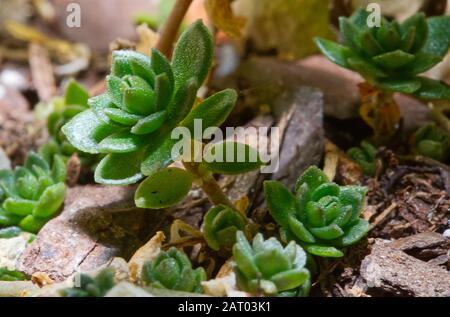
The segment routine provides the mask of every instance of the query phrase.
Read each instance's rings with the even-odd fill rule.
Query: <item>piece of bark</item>
[[[114,257],[118,256],[128,259],[154,232],[165,216],[165,211],[150,211],[134,207],[134,187],[107,187],[92,185],[88,185],[68,189],[63,212],[57,217],[47,223],[39,233],[36,239],[25,251],[19,260],[18,269],[30,275],[36,272],[46,272],[54,281],[62,281],[78,271],[91,271],[107,263]]]
[[[289,187],[293,187],[299,175],[307,168],[312,165],[318,165],[322,157],[324,145],[323,118],[323,95],[319,90],[307,87],[303,87],[295,91],[288,92],[279,98],[275,104],[275,108],[279,114],[278,121],[278,126],[281,131],[282,138],[279,156],[279,168],[273,174],[271,178],[282,182]]]
[[[55,95],[56,91],[56,85],[54,76],[53,69],[48,51],[45,47],[39,44],[35,43],[29,43],[29,61],[32,79],[34,86],[37,91],[40,100],[45,102]]]
[[[360,270],[361,275],[367,287],[367,293],[376,296],[401,296],[424,297],[446,297],[450,296],[450,274],[444,269],[417,259],[401,251],[390,246],[390,244],[377,239],[372,247],[371,254],[366,257],[362,262]]]
[[[434,232],[426,232],[414,235],[396,240],[390,243],[390,247],[400,250],[414,257],[424,261],[431,261],[439,257],[441,260],[445,259],[441,256],[447,256],[450,249],[450,241],[441,234]]]

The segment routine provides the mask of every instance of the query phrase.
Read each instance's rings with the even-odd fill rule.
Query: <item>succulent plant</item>
[[[414,151],[419,154],[428,157],[432,158],[439,161],[445,162],[450,156],[450,136],[448,132],[434,124],[435,123],[431,123],[424,126],[417,131],[414,136]]]
[[[292,241],[284,248],[278,240],[273,237],[267,240],[264,239],[261,233],[257,234],[250,245],[242,231],[237,231],[236,242],[233,248],[233,253],[234,261],[233,265],[239,289],[254,294],[262,293],[266,295],[291,296],[304,296],[308,295],[310,286],[310,271],[304,267],[307,261],[307,255],[299,245]]]
[[[236,243],[236,233],[238,230],[243,231],[247,225],[248,221],[246,217],[238,211],[226,206],[220,205],[212,208],[205,214],[203,225],[203,231],[205,240],[210,248],[217,251],[221,249],[222,247],[231,249],[231,247]]]
[[[365,175],[370,176],[374,176],[376,171],[377,164],[376,163],[376,157],[377,151],[375,147],[370,143],[366,141],[362,141],[360,147],[354,147],[348,150],[347,154],[351,158],[358,163]]]
[[[175,47],[171,63],[157,50],[153,48],[151,57],[132,51],[113,51],[111,73],[106,79],[107,93],[89,99],[88,103],[90,108],[77,115],[61,129],[70,143],[79,150],[93,154],[102,153],[107,154],[95,169],[95,179],[98,183],[114,185],[126,185],[138,182],[148,176],[140,185],[136,193],[135,200],[137,207],[154,209],[169,207],[181,201],[189,191],[195,178],[205,179],[218,168],[227,168],[219,164],[204,164],[204,170],[212,169],[210,173],[203,172],[196,175],[180,168],[166,168],[185,153],[173,154],[173,148],[180,141],[170,138],[175,127],[183,127],[190,131],[192,138],[198,135],[194,130],[195,123],[201,120],[203,132],[208,128],[219,127],[225,120],[233,108],[237,98],[236,91],[229,89],[216,93],[193,107],[198,89],[206,78],[212,62],[213,46],[212,37],[202,22],[198,21],[187,28],[180,37]],[[248,170],[247,165],[237,165]],[[261,166],[259,161],[253,168]],[[236,168],[231,171],[236,174]]]
[[[22,230],[35,233],[49,220],[59,211],[63,203],[65,195],[65,188],[66,167],[61,157],[57,155],[54,156],[52,166],[38,154],[31,152],[26,159],[25,165],[16,167],[15,170],[0,170],[0,202],[2,202],[0,209],[0,226],[19,226]]]
[[[99,156],[79,151],[68,142],[67,139],[61,130],[61,128],[75,116],[89,108],[88,103],[89,96],[87,90],[74,80],[70,80],[66,87],[64,97],[56,97],[52,102],[51,112],[47,119],[47,129],[50,137],[49,141],[40,147],[39,152],[49,163],[55,154],[60,155],[66,162],[75,152],[79,157],[82,165],[90,167],[99,161]]]
[[[27,279],[26,275],[21,272],[13,270],[9,270],[8,268],[2,267],[0,269],[0,281],[22,281],[27,280]]]
[[[360,218],[367,190],[364,186],[340,186],[330,181],[324,173],[316,167],[309,167],[298,179],[294,195],[282,184],[275,181],[266,181],[264,185],[267,206],[272,216],[281,227],[280,232],[284,241],[295,240],[300,243],[307,252],[322,257],[341,257],[345,254],[337,248],[352,245],[361,239],[368,231],[368,222]]]
[[[441,82],[424,77],[418,75],[430,69],[444,59],[450,45],[450,16],[427,18],[423,13],[419,13],[409,18],[401,24],[395,21],[390,22],[383,18],[380,27],[369,27],[367,21],[370,13],[360,8],[350,18],[340,17],[340,29],[343,40],[343,46],[328,40],[317,38],[316,43],[325,56],[333,62],[345,68],[358,72],[370,83],[384,90],[403,93],[415,96],[422,99],[450,99],[450,87]]]
[[[115,283],[114,278],[114,271],[111,267],[100,271],[95,277],[91,277],[90,275],[81,273],[75,277],[75,281],[78,285],[72,288],[67,288],[61,291],[61,295],[64,297],[104,297],[109,290],[114,287]]]
[[[172,247],[167,251],[161,251],[157,257],[150,262],[144,264],[142,272],[142,280],[144,284],[154,287],[186,292],[201,293],[203,292],[203,288],[201,284],[206,278],[206,274],[203,268],[193,269],[190,261],[184,253]]]

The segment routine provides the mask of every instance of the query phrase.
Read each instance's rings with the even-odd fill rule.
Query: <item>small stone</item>
[[[449,239],[450,239],[450,229],[446,229],[448,230],[444,231],[443,236],[444,238]]]

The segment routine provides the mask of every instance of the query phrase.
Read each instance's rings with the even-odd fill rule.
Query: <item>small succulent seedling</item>
[[[61,291],[61,295],[64,297],[104,297],[109,290],[113,288],[115,284],[114,277],[114,270],[110,268],[101,270],[94,278],[89,275],[81,273],[74,279],[79,285],[75,287],[71,288],[67,288]]]
[[[233,254],[234,260],[233,265],[239,289],[254,294],[261,294],[272,296],[304,296],[308,295],[310,286],[310,272],[305,267],[307,256],[303,249],[292,240],[284,249],[278,240],[273,237],[264,241],[262,234],[256,234],[251,246],[242,231],[238,231],[236,239],[237,241],[233,248]]]
[[[142,280],[144,284],[154,287],[186,292],[197,293],[202,293],[203,289],[201,282],[206,279],[206,274],[203,268],[193,269],[190,261],[184,253],[173,247],[167,251],[161,251],[159,255],[150,262],[144,264],[142,272]]]
[[[0,171],[0,200],[2,204],[0,208],[0,226],[19,226],[22,230],[34,233],[38,232],[44,224],[54,216],[60,209],[64,200],[66,187],[64,182],[66,175],[66,167],[61,157],[57,155],[54,156],[53,161],[51,165],[38,154],[31,152],[28,156],[24,166],[18,166],[13,170],[4,170]]]
[[[98,183],[114,185],[126,185],[138,182],[147,176],[136,192],[135,200],[138,207],[147,208],[164,208],[175,204],[184,198],[195,179],[200,179],[200,185],[216,192],[217,199],[212,199],[214,203],[224,201],[223,194],[217,191],[217,186],[210,186],[214,181],[207,169],[209,165],[200,171],[198,164],[190,164],[189,171],[177,168],[167,168],[173,161],[172,148],[178,141],[171,138],[171,133],[175,127],[186,127],[194,136],[194,121],[198,119],[202,121],[203,131],[210,127],[218,127],[223,123],[233,108],[237,98],[236,91],[229,89],[219,92],[204,100],[194,107],[197,91],[205,79],[211,66],[213,54],[212,36],[200,20],[187,28],[180,37],[176,45],[171,63],[159,51],[153,49],[151,58],[133,51],[117,51],[113,52],[111,73],[106,80],[108,93],[89,99],[90,108],[77,115],[62,128],[70,143],[79,150],[90,153],[102,153],[107,154],[96,168],[95,179]]]
[[[1,267],[3,268],[0,268],[0,281],[22,281],[27,280],[27,276],[21,272],[13,270],[9,270],[8,268]]]
[[[53,101],[54,105],[52,111],[47,120],[47,129],[50,137],[48,142],[40,147],[39,152],[49,163],[55,154],[59,155],[66,161],[75,153],[79,156],[81,163],[85,166],[90,167],[98,161],[98,156],[79,151],[68,142],[67,139],[61,130],[61,128],[75,116],[89,108],[88,103],[89,96],[87,90],[74,80],[70,80],[67,84],[63,98],[58,97]]]
[[[369,84],[379,90],[383,94],[372,108],[362,106],[361,113],[368,123],[373,127],[383,128],[383,124],[377,124],[374,120],[383,119],[386,124],[396,124],[398,120],[393,121],[392,114],[399,115],[398,107],[393,99],[392,92],[398,92],[414,96],[426,100],[450,98],[450,87],[443,83],[420,75],[442,61],[448,51],[450,44],[450,17],[435,17],[427,19],[423,13],[419,13],[409,18],[400,24],[395,21],[390,22],[383,18],[380,27],[369,27],[367,22],[369,13],[361,8],[349,18],[340,17],[340,29],[344,43],[341,45],[325,39],[317,38],[316,43],[325,56],[333,62],[343,67],[360,73]],[[379,111],[378,118],[371,120],[367,117],[371,110]],[[383,104],[392,105],[395,109],[382,108]]]
[[[219,205],[212,208],[208,211],[204,218],[203,225],[203,233],[206,242],[210,248],[217,251],[223,248],[231,249],[231,247],[236,243],[236,231],[244,231],[248,225],[248,219],[243,214],[236,210],[223,205]]]
[[[295,240],[301,244],[308,253],[323,257],[341,257],[345,254],[337,248],[352,245],[361,239],[368,231],[369,226],[367,221],[360,218],[367,190],[364,186],[340,186],[330,181],[324,173],[316,167],[310,167],[298,178],[294,195],[281,183],[274,181],[266,181],[264,185],[267,206],[274,219],[281,227],[280,232],[283,239],[287,241]]]
[[[366,141],[362,141],[360,147],[354,147],[348,150],[347,155],[348,153],[349,157],[358,163],[365,175],[370,176],[374,176],[376,172],[377,165],[376,158],[377,151],[375,147],[370,143]]]
[[[449,133],[445,130],[439,127],[436,124],[432,123],[424,126],[417,131],[414,136],[414,152],[420,155],[432,158],[436,160],[444,162],[450,158],[450,137]]]

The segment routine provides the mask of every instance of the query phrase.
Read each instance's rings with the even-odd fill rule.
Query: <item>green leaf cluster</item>
[[[48,142],[40,147],[39,152],[48,162],[51,162],[55,154],[59,155],[66,161],[76,152],[82,164],[89,167],[97,163],[99,159],[97,155],[86,153],[79,151],[69,143],[67,139],[61,130],[61,128],[75,116],[89,108],[88,103],[89,96],[87,90],[81,85],[74,80],[70,80],[67,84],[63,98],[59,97],[53,101],[54,104],[51,112],[47,119],[47,129],[50,137]]]
[[[213,55],[213,44],[211,35],[202,22],[198,21],[187,28],[179,38],[171,61],[167,60],[160,52],[154,49],[151,58],[133,51],[113,51],[111,74],[106,78],[107,90],[105,94],[89,99],[90,108],[75,116],[70,122],[63,126],[62,130],[71,144],[80,151],[96,154],[101,153],[107,154],[96,168],[95,179],[98,183],[114,185],[125,185],[134,183],[167,167],[173,160],[171,154],[172,148],[177,141],[170,138],[171,132],[177,126],[187,127],[193,136],[194,119],[203,119],[203,129],[213,126],[220,126],[234,107],[238,95],[232,90],[226,90],[216,93],[193,108],[197,91],[205,79],[211,66]]]
[[[38,232],[44,224],[54,216],[60,209],[64,201],[66,187],[64,182],[66,175],[66,167],[61,157],[56,154],[53,158],[53,162],[51,165],[41,156],[32,151],[28,156],[24,165],[16,167],[15,170],[4,170],[0,171],[0,226],[19,226],[22,230],[34,233]]]
[[[450,158],[450,136],[448,132],[443,129],[439,127],[434,123],[431,123],[426,125],[421,128],[415,133],[414,140],[414,151],[418,154],[435,159],[436,160],[444,162]]]
[[[22,281],[27,280],[27,276],[21,272],[13,270],[9,270],[8,268],[2,267],[0,269],[0,281]]]
[[[370,176],[374,176],[375,174],[377,165],[376,160],[377,149],[370,143],[366,141],[362,141],[360,147],[354,147],[349,149],[347,153],[351,159],[358,163],[365,175]]]
[[[206,242],[210,248],[217,251],[221,249],[222,247],[230,249],[236,243],[236,231],[244,231],[248,223],[248,219],[238,211],[223,205],[212,207],[205,215],[203,223],[203,233]]]
[[[447,53],[450,45],[450,16],[426,18],[423,13],[419,13],[407,19],[401,24],[395,21],[389,21],[383,18],[380,27],[369,27],[367,22],[369,13],[361,8],[355,12],[350,18],[340,17],[340,29],[343,40],[343,45],[327,40],[316,37],[316,43],[324,55],[333,62],[345,68],[358,72],[369,82],[385,90],[404,93],[423,99],[450,99],[450,88],[442,82],[434,80],[418,75],[430,69],[443,60]]]
[[[203,293],[203,288],[200,282],[206,280],[206,274],[202,266],[194,270],[190,261],[184,253],[173,247],[167,251],[161,251],[155,259],[150,262],[145,263],[142,270],[142,280],[144,284],[157,288],[161,288],[179,291],[195,293]]]
[[[274,219],[281,227],[280,232],[283,239],[287,241],[294,240],[300,243],[308,253],[323,257],[343,257],[343,252],[338,248],[349,246],[360,240],[368,231],[369,226],[367,221],[360,218],[367,190],[364,186],[340,186],[330,181],[324,173],[316,167],[309,167],[298,179],[294,195],[281,183],[274,181],[266,181],[264,185],[267,206]]]
[[[61,291],[61,295],[64,297],[104,297],[109,290],[113,288],[115,284],[114,277],[114,271],[112,268],[108,268],[101,271],[94,277],[86,274],[81,273],[74,279],[80,284],[76,287],[71,288],[67,288]]]
[[[242,231],[237,231],[236,243],[233,248],[233,254],[234,260],[233,264],[238,286],[242,290],[256,295],[261,293],[265,295],[274,296],[304,296],[308,295],[310,286],[310,272],[305,267],[307,260],[307,255],[299,245],[292,241],[284,248],[280,242],[273,237],[265,241],[261,233],[255,236],[251,245],[250,245]]]

